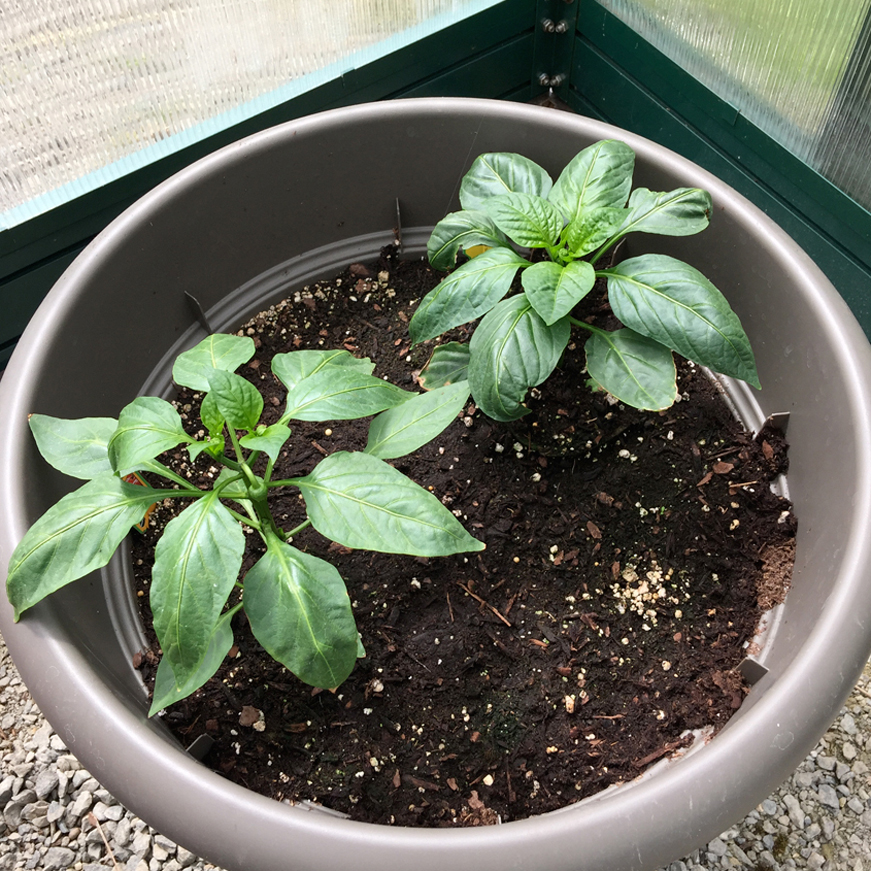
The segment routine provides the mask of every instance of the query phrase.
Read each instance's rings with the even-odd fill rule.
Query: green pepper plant
[[[428,259],[437,270],[453,269],[462,250],[473,255],[423,298],[409,324],[414,344],[432,339],[459,325],[481,318],[468,344],[452,342],[438,347],[420,379],[426,387],[467,378],[475,404],[494,420],[509,421],[527,413],[524,401],[528,388],[541,384],[556,368],[575,328],[586,333],[586,368],[592,387],[603,389],[627,405],[657,411],[671,406],[677,395],[673,350],[703,366],[759,387],[753,352],[739,320],[720,291],[693,266],[664,254],[642,254],[608,266],[605,258],[627,234],[693,235],[708,226],[712,205],[709,193],[693,187],[658,193],[642,187],[631,191],[635,154],[623,141],[603,140],[584,149],[571,160],[554,183],[544,169],[526,157],[510,153],[489,153],[478,156],[461,182],[459,197],[462,210],[447,215],[435,227],[428,244]],[[606,278],[609,304],[623,327],[608,331],[572,315],[575,306],[591,291],[597,278]],[[518,269],[522,271],[520,293],[509,294]]]
[[[255,347],[250,337],[214,334],[174,360],[174,382],[204,394],[200,411],[203,439],[188,435],[173,404],[153,396],[139,396],[112,418],[60,419],[41,414],[30,415],[30,427],[44,459],[63,473],[87,482],[52,506],[28,531],[11,557],[6,590],[16,617],[55,590],[105,565],[133,525],[160,499],[182,499],[191,502],[167,524],[156,547],[150,595],[155,630],[162,652],[149,716],[196,691],[214,674],[233,644],[232,617],[243,607],[253,633],[264,649],[303,681],[319,688],[340,686],[364,653],[344,583],[335,566],[292,545],[293,537],[308,526],[347,548],[434,557],[484,549],[438,499],[386,462],[416,450],[453,422],[469,397],[468,385],[462,382],[423,394],[409,393],[372,374],[374,364],[342,350],[304,350],[275,355],[271,370],[287,389],[286,407],[277,423],[260,423],[264,402],[258,389],[233,370],[252,358]],[[275,465],[291,434],[288,422],[352,420],[373,415],[365,451],[337,451],[325,457],[305,477],[274,478]],[[160,453],[184,444],[192,459],[204,452],[222,467],[211,489],[199,489],[157,460]],[[306,508],[306,520],[294,529],[283,530],[269,509],[269,495],[279,488],[298,488]],[[259,533],[266,551],[240,581],[245,541],[244,527]],[[167,487],[142,486],[124,479],[142,470],[164,478]]]

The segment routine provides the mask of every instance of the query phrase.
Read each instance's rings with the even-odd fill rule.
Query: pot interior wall
[[[288,268],[302,269],[298,283],[327,275],[393,238],[398,200],[405,228],[427,228],[457,206],[456,193],[461,177],[477,153],[516,150],[543,164],[554,176],[578,150],[596,139],[614,136],[614,129],[558,112],[527,107],[503,114],[475,101],[444,101],[443,108],[425,113],[374,111],[364,106],[328,123],[305,120],[253,137],[195,165],[129,210],[80,257],[48,299],[58,307],[47,322],[25,335],[18,358],[27,360],[27,410],[62,416],[114,415],[143,388],[164,392],[171,357],[203,336],[185,293],[193,295],[218,328],[231,328],[256,309],[250,295],[261,294],[268,303],[275,287],[288,285]],[[772,685],[787,670],[833,602],[848,594],[832,586],[839,570],[857,557],[850,538],[867,514],[867,498],[849,505],[841,494],[855,492],[857,475],[867,482],[867,435],[855,421],[868,418],[851,391],[860,377],[842,349],[845,328],[850,342],[859,342],[857,329],[839,300],[823,305],[810,291],[818,275],[795,269],[785,237],[744,211],[744,201],[713,178],[679,158],[665,165],[646,141],[624,135],[638,153],[635,183],[657,190],[699,185],[713,191],[715,208],[710,229],[700,236],[681,238],[644,237],[645,249],[674,254],[703,270],[726,295],[743,320],[756,351],[763,391],[758,398],[765,413],[789,412],[790,488],[800,526],[796,571],[782,627],[765,661],[770,673],[757,687]],[[96,574],[38,607],[46,626],[79,643],[79,657],[112,683],[116,696],[140,717],[146,702],[123,642],[116,641],[103,583]],[[26,457],[6,492],[24,503],[31,522],[70,484],[48,471],[30,443],[24,420],[7,421]],[[837,698],[848,686],[815,689],[817,709],[804,715],[821,721],[837,713]],[[788,773],[808,747],[794,747],[767,776],[772,786]],[[864,647],[845,651],[844,673],[856,673],[868,651]],[[426,230],[406,231],[408,240],[420,245]],[[759,247],[765,239],[776,242],[773,253]]]

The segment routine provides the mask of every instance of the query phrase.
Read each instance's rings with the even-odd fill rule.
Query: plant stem
[[[150,491],[156,500],[164,498],[201,498],[207,495],[209,491],[205,491],[197,489],[191,489],[188,482],[184,482],[187,489],[168,489],[150,488]]]
[[[606,331],[570,316],[569,319],[571,325],[580,327],[592,333],[599,333],[597,334],[607,335],[607,331]]]
[[[274,481],[270,481],[266,482],[268,487],[273,488],[285,486],[297,486],[297,481],[300,479],[293,478],[291,479],[285,479]]]
[[[244,465],[245,461],[245,457],[234,428],[230,426],[227,426],[227,431],[229,435],[240,466]]]
[[[293,529],[286,533],[286,540],[292,539],[296,535],[308,527],[312,525],[310,518],[305,521]]]
[[[163,464],[156,460],[152,460],[151,463],[153,468],[151,470],[172,481],[186,488],[190,488],[190,482],[177,474]]]

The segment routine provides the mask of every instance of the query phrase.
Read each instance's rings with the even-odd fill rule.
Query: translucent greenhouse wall
[[[736,108],[745,117],[864,206],[871,207],[871,174],[867,173],[871,150],[868,133],[871,116],[868,105],[871,70],[869,0],[684,0],[598,0],[606,8],[704,85]]]
[[[122,0],[4,0],[0,5],[0,229],[12,226],[214,132],[444,28],[494,4],[495,0]]]

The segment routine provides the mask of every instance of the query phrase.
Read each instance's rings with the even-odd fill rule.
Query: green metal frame
[[[745,119],[738,110],[715,95],[593,0],[505,0],[493,7],[253,117],[0,234],[0,369],[39,302],[80,250],[123,209],[161,181],[205,154],[258,130],[320,110],[367,101],[416,96],[464,96],[528,101],[553,92],[577,112],[597,117],[660,142],[709,169],[756,203],[800,243],[840,290],[867,333],[871,336],[871,214]]]

